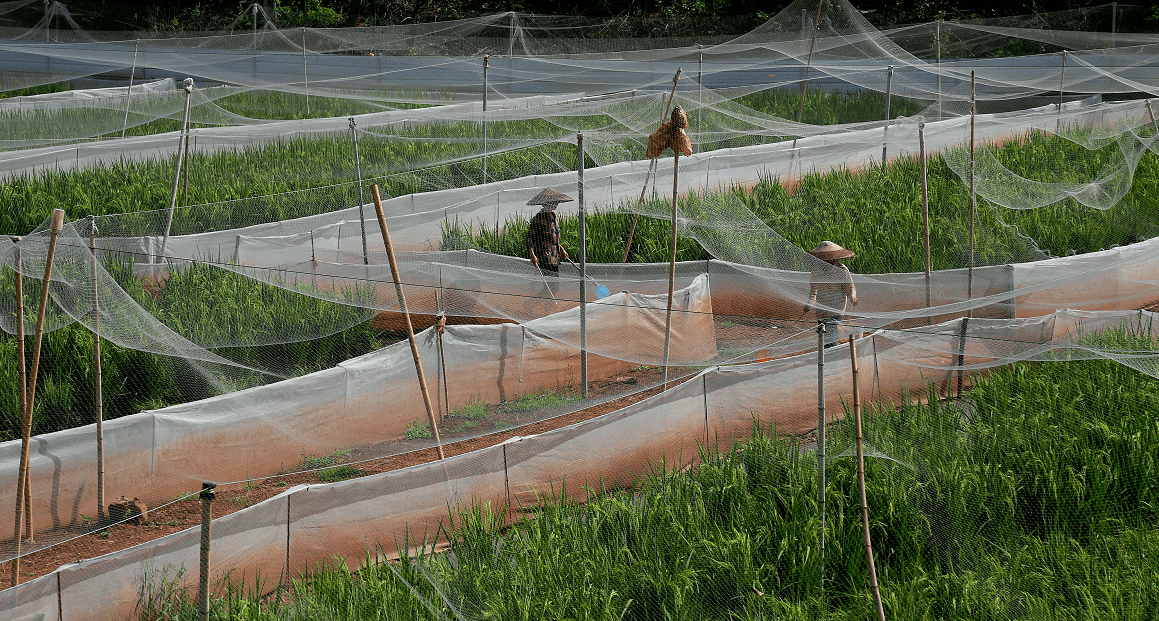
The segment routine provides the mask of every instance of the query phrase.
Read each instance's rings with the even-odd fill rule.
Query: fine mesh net
[[[595,584],[589,596],[559,603],[559,615],[704,618],[870,613],[849,405],[854,381],[866,406],[869,512],[886,607],[897,616],[937,603],[944,616],[1031,617],[1058,605],[1061,590],[1032,590],[1017,576],[1080,561],[1151,604],[1146,561],[1154,545],[1153,435],[1144,407],[1116,420],[1119,385],[1149,405],[1156,372],[1152,325],[1157,283],[1154,35],[1081,31],[1113,8],[998,22],[937,22],[878,32],[848,2],[798,2],[745,36],[701,42],[615,38],[615,26],[583,18],[515,14],[386,28],[280,30],[268,22],[247,33],[83,33],[56,2],[38,27],[0,41],[8,89],[117,77],[119,83],[0,99],[3,228],[22,237],[0,243],[0,329],[23,337],[30,366],[51,249],[29,457],[30,512],[15,512],[22,447],[17,338],[3,338],[0,523],[22,523],[24,563],[111,530],[107,506],[122,495],[161,510],[182,505],[203,480],[246,491],[266,482],[287,487],[214,522],[214,571],[293,590],[279,616],[333,615],[316,583],[289,580],[335,558],[381,579],[382,594],[431,617],[508,618],[525,601],[556,601],[566,585]],[[100,594],[102,615],[176,602],[197,557],[195,529],[23,582],[0,596],[17,616],[75,616]],[[527,259],[534,197],[550,186],[570,199],[557,207],[564,257],[556,267]],[[676,104],[687,113],[692,156],[646,158],[648,137]],[[849,249],[845,270],[807,252],[828,240]],[[1067,603],[1078,617],[1119,605],[1105,590],[1091,603]],[[369,195],[378,185],[396,267]],[[568,575],[603,554],[599,581]],[[16,537],[0,543],[0,561],[17,557]],[[398,470],[415,454],[448,458]],[[69,216],[54,234],[50,211],[59,205]],[[1053,428],[1038,409],[1069,417]]]

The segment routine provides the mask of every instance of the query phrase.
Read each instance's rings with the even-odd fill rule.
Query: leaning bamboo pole
[[[860,496],[863,537],[863,544],[866,556],[871,589],[874,599],[878,621],[885,621],[885,617],[877,575],[872,547],[869,523],[864,464],[863,433],[859,384],[859,368],[856,347],[856,338],[851,338],[849,342],[850,348],[852,379],[852,408],[855,420],[857,468],[857,476]]]
[[[975,136],[976,104],[975,73],[971,71],[971,106],[969,156],[969,226],[967,288],[967,301],[972,300],[973,271],[975,260],[975,223],[976,209],[975,186]],[[959,342],[957,383],[956,394],[960,397],[963,386],[964,374],[963,370],[965,343],[969,320],[973,314],[968,307],[966,314],[961,323]]]
[[[23,509],[26,501],[30,506],[30,499],[25,490],[29,487],[29,452],[32,416],[34,409],[35,397],[49,288],[51,279],[53,262],[59,233],[63,226],[64,210],[54,209],[51,219],[50,237],[40,295],[35,334],[31,373],[29,377],[25,407],[22,413],[22,434],[21,457],[19,468],[15,517],[15,555],[12,562],[12,586],[19,584],[19,570],[22,539],[21,528],[23,520]],[[31,539],[32,532],[30,527],[29,534]]]
[[[440,460],[445,458],[438,425],[433,409],[416,341],[414,335],[413,327],[403,290],[396,258],[386,222],[379,191],[377,184],[373,184],[371,188],[372,196],[380,229],[389,261],[392,278],[394,282],[401,310],[404,315],[406,330],[426,411],[437,447]]]
[[[680,148],[673,139],[672,147],[674,155],[673,186],[671,204],[671,246],[667,303],[666,308],[663,371],[663,381],[662,392],[667,390],[668,385],[672,310],[674,294],[674,284],[678,226],[678,180]],[[680,131],[673,123],[673,133]]]
[[[925,122],[918,123],[920,173],[921,179],[924,255],[925,287],[925,300],[927,309],[932,306],[931,275],[931,251],[929,217],[927,166],[924,137]],[[927,316],[927,325],[932,324],[932,317]]]

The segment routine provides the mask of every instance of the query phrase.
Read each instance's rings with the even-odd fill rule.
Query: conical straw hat
[[[855,256],[855,253],[831,241],[823,241],[814,249],[808,252],[819,259],[827,261],[849,258]]]
[[[534,197],[528,201],[527,205],[532,205],[553,206],[562,202],[570,202],[574,200],[566,195],[552,188],[546,188],[539,193]]]

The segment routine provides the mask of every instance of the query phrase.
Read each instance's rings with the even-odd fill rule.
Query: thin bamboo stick
[[[100,519],[105,517],[105,473],[104,450],[103,421],[103,398],[100,327],[99,302],[97,277],[98,273],[95,237],[97,232],[95,217],[90,216],[91,227],[90,232],[90,247],[93,259],[92,275],[93,279],[92,290],[93,315],[94,329],[93,333],[94,345],[95,399],[95,418],[97,442],[96,448],[97,474],[96,488],[97,496],[97,515]]]
[[[187,95],[181,132],[178,146],[173,186],[171,194],[171,198],[160,255],[157,262],[163,262],[166,253],[167,245],[177,201],[177,196],[184,160],[184,153],[183,148],[188,137],[187,133],[189,122],[191,99],[193,84],[192,78],[185,78],[184,87]]]
[[[667,120],[677,85],[682,73],[682,68],[679,67],[673,79],[673,85],[668,99],[666,105],[665,111],[661,119],[661,124]],[[638,224],[639,215],[637,212],[634,216],[624,253],[622,263],[627,262],[635,232]],[[647,172],[638,203],[643,206],[646,193],[647,187],[658,158],[652,158]]]
[[[32,415],[34,408],[45,316],[54,257],[59,233],[63,225],[64,211],[56,208],[52,214],[49,245],[46,260],[44,277],[42,283],[36,326],[31,373],[28,382],[25,410],[23,414],[21,460],[18,478],[18,490],[26,490],[30,488],[29,477],[29,451]],[[22,539],[20,531],[24,502],[30,503],[30,495],[18,491],[16,506],[16,547],[12,570],[12,586],[19,584],[19,570]]]
[[[809,74],[811,66],[811,59],[814,49],[817,31],[818,31],[820,15],[822,10],[824,0],[819,0],[817,13],[814,24],[809,53],[802,83],[802,89],[797,118],[797,122],[801,123],[803,116],[803,107],[805,99]],[[793,148],[796,148],[796,137],[793,142]]]
[[[970,215],[969,230],[967,300],[972,300],[972,278],[975,259],[975,217],[976,213],[975,184],[975,135],[976,105],[975,74],[971,71],[971,109],[969,155],[970,160],[969,175],[969,205]],[[956,394],[960,397],[963,385],[964,373],[964,357],[965,341],[969,320],[972,315],[971,309],[967,309],[966,315],[962,322],[958,359],[957,389]]]
[[[852,407],[855,419],[857,466],[857,474],[861,504],[861,512],[863,531],[863,543],[867,561],[871,589],[874,599],[878,621],[885,621],[885,617],[877,575],[871,541],[865,478],[863,439],[863,432],[859,384],[859,368],[856,349],[856,338],[851,338],[849,342],[852,374]]]
[[[137,60],[137,56],[139,48],[139,39],[137,39],[135,43],[133,62],[131,68],[129,83],[126,96],[126,104],[123,122],[123,126],[121,136],[123,139],[126,135],[127,129],[127,122],[130,108],[132,88],[135,75],[135,69]]]
[[[17,354],[19,405],[21,416],[21,426],[25,425],[27,398],[25,337],[24,332],[24,314],[22,268],[19,245],[14,250],[15,274]],[[30,502],[30,477],[23,476],[23,468],[18,466],[17,503],[24,506],[27,524],[25,528],[27,532],[32,532]],[[21,535],[19,517],[17,516],[16,524],[14,530],[14,538],[18,540]],[[12,237],[12,243],[17,244],[21,242],[21,237]]]
[[[826,455],[826,412],[824,374],[825,359],[826,319],[819,319],[817,330],[818,337],[817,356],[817,384],[818,404],[817,447],[818,489],[818,501],[820,517],[820,539],[819,552],[822,565],[819,587],[819,599],[824,607],[824,571],[826,531],[826,469],[825,465]]]
[[[921,182],[924,252],[924,259],[926,307],[932,306],[931,280],[931,260],[929,214],[927,167],[924,138],[925,122],[919,122],[919,152]],[[927,316],[927,325],[932,324],[932,317]]]
[[[383,211],[378,184],[372,184],[371,190],[377,217],[389,261],[392,277],[394,281],[401,310],[404,316],[407,334],[425,407],[437,446],[440,460],[445,458],[437,421],[435,417],[416,341],[414,336],[413,327],[403,290],[396,258]]]

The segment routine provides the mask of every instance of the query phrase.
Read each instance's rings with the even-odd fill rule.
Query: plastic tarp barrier
[[[59,621],[60,606],[58,584],[60,578],[59,571],[22,583],[16,587],[0,591],[0,611],[4,611],[5,618],[14,621]]]
[[[447,526],[450,512],[476,504],[498,510],[507,500],[502,444],[485,449],[392,472],[330,484],[304,487],[292,496],[289,510],[290,530],[289,559],[291,576],[313,569],[322,561],[344,556],[350,568],[357,568],[368,552],[373,559],[378,552],[392,557],[403,544],[416,548],[426,543],[428,549],[434,545],[440,526]]]
[[[1013,265],[1015,289],[1032,288],[1034,291],[1015,297],[1018,318],[1049,314],[1058,308],[1072,308],[1092,311],[1099,310],[1127,310],[1150,307],[1159,301],[1159,239],[1153,239],[1117,248],[1086,254]]]

